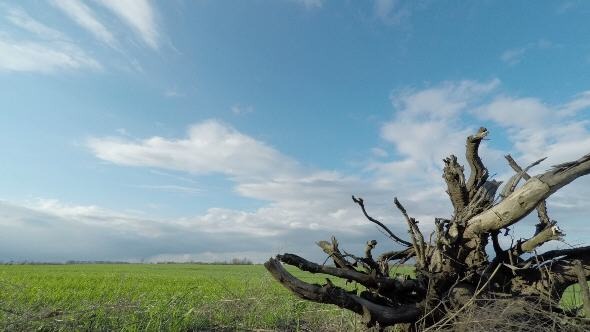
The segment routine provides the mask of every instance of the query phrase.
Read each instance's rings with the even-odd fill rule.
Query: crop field
[[[364,330],[363,324],[357,316],[333,306],[316,304],[298,299],[277,283],[261,265],[140,264],[84,264],[80,265],[0,265],[0,330],[42,330],[46,331],[73,330],[155,331],[160,330],[334,330]],[[324,282],[324,276],[307,274],[291,269],[292,273],[309,282]],[[570,306],[577,301],[574,290],[570,290],[567,300]],[[349,288],[355,286],[340,284]],[[408,269],[398,271],[407,273]]]

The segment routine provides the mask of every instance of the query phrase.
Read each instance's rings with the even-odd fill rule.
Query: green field
[[[359,317],[349,312],[330,305],[322,305],[300,300],[292,295],[272,278],[261,265],[241,265],[155,264],[90,264],[86,265],[0,265],[0,330],[46,331],[63,330],[143,331],[176,330],[316,330],[352,331],[364,329]],[[323,276],[307,274],[294,269],[290,269],[295,275],[309,282],[324,282]],[[564,302],[570,305],[578,303],[574,290],[570,290]],[[354,285],[344,285],[349,288]]]
[[[129,331],[160,330],[209,330],[213,329],[242,330],[362,330],[362,323],[357,316],[331,305],[322,305],[300,300],[292,295],[272,278],[261,265],[241,265],[155,264],[91,264],[85,265],[0,265],[0,330],[106,330]],[[323,276],[306,274],[292,268],[292,273],[309,282],[324,282]]]

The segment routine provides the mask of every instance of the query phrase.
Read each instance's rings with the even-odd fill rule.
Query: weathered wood
[[[285,269],[277,259],[271,259],[265,263],[266,269],[271,273],[274,278],[300,298],[317,302],[333,304],[352,311],[362,316],[369,325],[374,325],[376,322],[383,326],[388,326],[400,323],[409,323],[414,322],[419,318],[422,313],[422,308],[420,304],[409,304],[393,307],[376,304],[370,301],[334,285],[329,282],[322,286],[315,284],[306,283],[296,278]]]
[[[582,297],[584,310],[586,318],[590,318],[590,288],[589,290],[586,274],[583,266],[580,260],[574,260],[574,269],[576,273],[580,287],[580,296]]]
[[[511,184],[511,187],[508,191],[508,193],[512,193],[514,191],[520,177],[524,179],[524,180],[528,180],[532,177],[527,173],[528,170],[544,161],[547,158],[542,158],[534,162],[529,165],[523,170],[513,158],[508,153],[505,157],[510,165],[517,174],[514,176],[518,177],[515,182]],[[546,201],[544,200],[538,204],[536,208],[539,221],[539,224],[536,225],[536,234],[542,231],[548,225],[552,222],[550,219],[547,212]],[[509,195],[504,194],[504,198]]]
[[[433,329],[453,322],[467,306],[479,306],[479,295],[489,302],[498,294],[530,303],[544,301],[541,305],[551,309],[551,314],[563,312],[554,308],[565,289],[590,274],[590,246],[586,247],[549,251],[537,255],[537,249],[548,241],[561,239],[564,235],[547,214],[546,199],[555,192],[577,178],[590,173],[590,154],[574,161],[554,166],[550,171],[532,177],[526,172],[544,159],[536,161],[523,169],[508,155],[507,160],[516,173],[505,185],[498,201],[496,194],[501,182],[488,179],[488,172],[478,154],[480,143],[489,133],[482,127],[477,134],[467,137],[466,156],[471,170],[469,179],[465,181],[464,169],[453,155],[444,160],[443,176],[453,208],[453,218],[435,218],[435,228],[429,239],[425,239],[415,219],[409,216],[406,210],[395,197],[394,202],[405,218],[411,242],[401,239],[380,221],[370,216],[367,212],[362,198],[353,197],[353,201],[360,206],[365,217],[382,229],[396,242],[406,248],[386,252],[374,259],[375,240],[367,241],[364,256],[356,256],[339,249],[337,240],[333,237],[331,242],[319,240],[318,244],[333,261],[335,266],[316,264],[294,254],[277,255],[264,265],[280,283],[301,298],[317,302],[334,304],[362,315],[369,326],[377,325],[380,329],[386,326],[407,323],[405,330]],[[533,236],[525,240],[519,240],[503,250],[498,238],[502,232],[507,236],[509,228],[537,208],[539,223]],[[335,286],[328,278],[325,285],[309,284],[296,278],[283,268],[282,263],[293,265],[306,272],[324,274],[362,285],[361,290],[350,291]],[[390,276],[389,264],[401,264],[414,257],[415,277]],[[489,258],[486,248],[491,243],[495,257]],[[588,297],[587,312],[590,317],[590,297]],[[522,186],[516,187],[522,179],[527,180]],[[533,253],[527,260],[522,254]]]
[[[517,254],[519,255],[523,253],[531,252],[545,243],[554,240],[560,240],[565,234],[555,225],[549,225],[543,230],[534,235],[533,237],[521,243],[518,247]]]
[[[337,239],[333,236],[331,242],[325,241],[319,241],[316,243],[327,255],[333,259],[335,266],[343,268],[350,270],[354,270],[351,263],[346,260],[340,251],[338,247],[338,243]]]
[[[443,177],[447,185],[447,192],[454,208],[454,215],[459,214],[466,206],[468,198],[468,194],[465,182],[464,171],[463,167],[458,164],[456,156],[452,155],[449,157],[442,160],[445,164],[443,171]]]
[[[526,182],[522,187],[517,190],[498,204],[478,215],[470,219],[467,224],[464,234],[465,238],[472,238],[481,234],[507,227],[517,222],[531,212],[538,204],[541,201],[550,195],[551,191],[551,187],[542,181],[535,177]]]
[[[480,185],[486,182],[488,176],[488,172],[479,156],[478,151],[479,146],[483,138],[487,137],[488,133],[487,128],[481,127],[480,128],[477,133],[468,137],[466,144],[466,157],[471,169],[469,179],[467,180],[466,187],[470,198],[475,194]]]

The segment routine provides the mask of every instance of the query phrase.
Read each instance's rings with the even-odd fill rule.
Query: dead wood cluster
[[[463,326],[477,310],[484,316],[493,316],[495,312],[504,312],[515,325],[563,324],[560,317],[569,317],[557,304],[566,288],[590,274],[590,246],[536,253],[539,247],[552,240],[560,240],[564,235],[555,222],[548,217],[546,199],[554,193],[577,178],[590,173],[590,153],[574,161],[556,165],[546,172],[533,176],[529,174],[530,169],[544,160],[539,160],[523,168],[509,155],[505,156],[515,174],[503,184],[491,178],[478,153],[479,146],[489,133],[484,127],[466,139],[466,158],[470,170],[467,178],[464,168],[453,154],[444,160],[443,176],[453,208],[452,217],[435,219],[435,230],[426,240],[418,223],[395,197],[392,204],[402,213],[407,225],[409,238],[395,234],[385,224],[369,215],[362,198],[352,197],[366,218],[385,232],[401,249],[387,252],[376,257],[371,253],[377,244],[375,240],[368,241],[363,256],[354,256],[342,251],[336,238],[317,243],[333,262],[333,265],[317,264],[293,254],[278,255],[265,263],[267,270],[284,286],[303,299],[336,305],[362,315],[367,325],[379,328],[396,325],[409,330],[432,330]],[[520,240],[503,249],[498,238],[501,233],[534,211],[540,220],[529,238]],[[337,286],[328,278],[323,285],[307,283],[295,277],[284,268],[284,264],[295,266],[304,271],[325,274],[362,285],[359,290],[351,291]],[[412,262],[415,268],[415,277],[390,276],[390,266]],[[534,312],[551,312],[551,323],[540,317],[535,317]],[[530,311],[514,310],[515,306],[528,307]],[[494,255],[489,255],[485,248],[491,245]],[[499,330],[513,330],[510,325]]]

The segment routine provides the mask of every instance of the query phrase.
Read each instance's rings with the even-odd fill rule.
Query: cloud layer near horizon
[[[3,227],[0,249],[7,254],[4,259],[55,260],[78,259],[147,260],[223,260],[244,252],[259,261],[284,249],[321,257],[312,242],[336,235],[347,249],[360,251],[365,241],[376,237],[380,242],[379,249],[386,250],[393,246],[383,235],[365,220],[349,198],[352,193],[365,198],[370,213],[386,222],[397,234],[405,235],[404,223],[389,204],[394,194],[399,197],[410,213],[419,220],[424,231],[428,234],[435,216],[449,217],[451,211],[441,174],[441,159],[452,153],[462,156],[465,137],[476,130],[479,124],[492,126],[491,143],[499,137],[510,142],[510,151],[499,150],[492,143],[482,146],[483,160],[500,181],[511,175],[502,157],[509,152],[523,164],[545,156],[550,157],[537,173],[553,164],[575,159],[587,153],[590,140],[589,122],[579,120],[578,115],[590,105],[589,92],[582,92],[560,105],[550,105],[535,97],[513,97],[502,91],[498,79],[485,82],[466,81],[445,82],[422,89],[407,89],[392,93],[393,117],[380,126],[381,144],[375,148],[383,152],[370,157],[357,175],[305,166],[270,145],[217,120],[209,120],[191,125],[185,137],[169,138],[154,136],[142,139],[132,139],[127,136],[90,138],[86,145],[96,157],[117,167],[141,167],[170,170],[204,176],[220,174],[233,182],[236,195],[262,201],[262,206],[250,211],[221,207],[210,207],[205,214],[173,219],[152,219],[140,213],[117,212],[94,206],[82,206],[51,200],[35,200],[27,202],[0,202]],[[580,179],[549,200],[550,216],[560,222],[560,227],[575,236],[567,238],[574,243],[582,239],[574,234],[584,229],[583,218],[587,215],[590,197],[589,179]],[[532,230],[532,220],[518,229],[518,236],[527,237]]]

